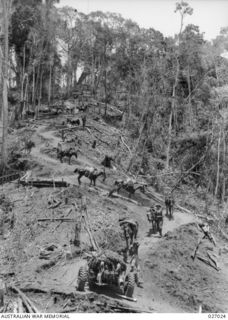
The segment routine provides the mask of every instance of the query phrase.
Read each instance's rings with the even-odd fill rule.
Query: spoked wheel
[[[125,289],[125,294],[126,296],[131,298],[132,297],[134,292],[134,288],[135,278],[133,273],[129,273],[126,278]]]
[[[78,274],[78,285],[77,289],[80,291],[84,291],[86,280],[87,282],[88,271],[87,273],[87,268],[85,266],[81,266],[83,267],[80,267]]]

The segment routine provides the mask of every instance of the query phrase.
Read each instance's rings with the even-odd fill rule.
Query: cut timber
[[[18,288],[12,285],[12,286],[9,287],[9,289],[17,293],[21,299],[24,305],[30,314],[31,313],[39,313],[38,309],[37,309],[28,297]]]
[[[143,312],[148,313],[148,311],[143,310],[134,308],[130,308],[132,307],[126,305],[126,306],[115,304],[108,302],[107,305],[109,307],[112,309],[118,310],[124,312],[137,313],[141,313]],[[96,302],[95,301],[96,305],[100,306],[104,306],[107,304],[105,303],[100,302]],[[115,299],[114,301],[116,301]]]
[[[18,302],[17,300],[18,308],[18,313],[24,313],[23,307],[23,303],[21,298],[19,296],[18,298]]]
[[[90,134],[91,135],[98,140],[103,143],[107,145],[109,145],[109,143],[105,141],[100,138],[99,138],[92,133],[91,132],[87,126],[86,129]]]
[[[215,265],[218,270],[219,268],[216,258],[217,257],[215,257],[210,253],[207,251],[207,254],[210,259]]]
[[[158,196],[158,195],[151,192],[147,190],[145,193],[146,195],[149,194],[152,199],[157,202],[161,204],[161,205],[165,205],[165,201],[161,198],[163,197]],[[188,214],[192,213],[191,212],[191,211],[183,207],[180,207],[182,206],[176,204],[175,207],[177,209],[182,212],[184,212]]]
[[[5,175],[0,177],[0,185],[5,184],[3,183],[8,183],[18,179],[19,177],[20,179],[20,173],[13,173],[11,174]]]
[[[52,205],[47,208],[49,209],[53,209],[58,207],[62,202],[60,200],[59,202],[55,203]]]
[[[76,130],[75,129],[83,130],[83,127],[82,127],[78,125],[79,126],[74,126],[67,128],[61,129],[65,132],[66,131]]]
[[[83,215],[85,226],[85,228],[89,236],[92,246],[96,252],[97,251],[99,250],[99,247],[97,243],[95,238],[93,237],[92,232],[90,227],[89,214],[88,216],[87,205],[87,200],[85,196],[83,196],[82,199],[81,206],[81,210],[85,210],[84,211],[85,214]]]
[[[126,197],[120,195],[116,193],[115,192],[114,197],[116,197],[126,201],[131,202],[137,205],[138,205],[140,204],[136,201]]]
[[[219,269],[213,264],[212,264],[210,260],[206,259],[201,256],[198,255],[197,258],[206,264],[212,267],[216,270],[219,271]]]
[[[191,254],[191,258],[193,259],[194,262],[199,246],[201,243],[203,239],[202,237],[199,241],[198,239],[198,242],[194,251],[192,255]]]
[[[127,300],[135,302],[137,302],[137,299],[136,298],[126,297],[128,296],[118,294],[118,297],[120,297]]]
[[[129,147],[124,141],[122,135],[121,137],[121,141],[123,144],[128,150],[131,155],[132,155],[132,152]]]
[[[53,180],[32,180],[28,181],[20,180],[19,183],[24,186],[31,186],[39,188],[46,188],[50,187],[53,188],[55,184],[55,187],[67,187],[70,185],[67,182],[63,181],[55,181],[53,186]]]
[[[40,222],[45,221],[56,221],[71,222],[75,222],[75,219],[67,218],[41,218],[36,220]]]
[[[96,243],[95,242],[89,227],[86,221],[85,216],[84,218],[85,224],[85,228],[89,236],[91,244],[94,250],[97,251],[98,249],[98,247]]]
[[[104,308],[108,307],[113,310],[113,311],[118,312],[118,311],[124,313],[149,313],[151,312],[147,311],[130,307],[131,306],[124,306],[116,304],[108,303],[110,302],[105,303],[99,302],[94,302],[97,306],[104,307]],[[78,311],[78,306],[76,306],[74,307],[61,310],[60,310],[56,313],[72,313],[76,311]]]
[[[14,290],[13,287],[10,287],[10,290],[11,288],[14,292],[15,290],[19,295],[20,299],[21,298],[22,302],[22,303],[26,309],[27,312],[29,313],[33,313],[32,307],[30,306],[27,300],[23,297],[23,292],[21,297],[21,294],[22,293],[19,293],[15,288]]]

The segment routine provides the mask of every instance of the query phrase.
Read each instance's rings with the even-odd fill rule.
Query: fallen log
[[[155,194],[147,190],[145,193],[146,195],[149,194],[150,194],[152,199],[157,202],[161,204],[161,205],[165,205],[165,200],[157,195],[158,194]],[[184,212],[188,214],[191,214],[191,211],[183,207],[180,207],[182,206],[176,204],[174,207],[175,208],[182,212]]]
[[[22,300],[19,296],[18,298],[18,302],[17,300],[18,308],[18,313],[24,313],[23,304]]]
[[[207,251],[207,254],[209,258],[215,265],[218,269],[219,269],[217,261],[215,257],[213,256],[212,255],[212,254]]]
[[[17,293],[21,299],[23,304],[25,307],[28,313],[38,313],[31,307],[33,306],[29,303],[30,301],[27,297],[21,290],[14,286],[10,286],[9,289],[12,290],[12,291]]]
[[[39,222],[46,221],[55,221],[70,222],[75,222],[75,219],[67,218],[41,218],[36,220]]]
[[[72,208],[69,208],[69,209],[65,216],[64,215],[65,220],[67,216],[72,212]],[[53,232],[65,221],[60,221],[60,223],[51,231]]]
[[[93,134],[91,132],[87,126],[86,129],[90,134],[91,135],[98,140],[103,143],[107,145],[111,144],[105,141],[100,138],[99,138]]]
[[[89,236],[91,244],[94,250],[97,251],[99,249],[93,238],[92,234],[88,225],[86,221],[85,216],[84,217],[85,225],[85,229],[87,232]]]
[[[119,294],[117,295],[123,299],[125,299],[129,301],[136,302],[137,302],[137,299],[136,299],[132,297],[128,297],[124,295]]]
[[[83,127],[82,127],[78,125],[79,126],[75,126],[67,128],[65,128],[61,129],[65,132],[66,131],[75,130],[76,129],[83,130]]]
[[[101,134],[102,134],[104,133],[95,127],[90,125],[85,126],[87,127],[95,130]]]
[[[198,239],[198,242],[192,255],[191,254],[191,258],[193,259],[194,262],[196,255],[196,254],[198,250],[199,246],[201,243],[203,238],[202,237],[199,241]]]
[[[19,183],[24,186],[31,186],[39,188],[46,188],[50,187],[53,188],[53,180],[31,180],[29,181],[19,180]],[[65,181],[54,181],[55,187],[68,187],[69,185],[70,184]]]
[[[63,201],[58,201],[60,202],[55,203],[52,205],[47,208],[49,209],[53,209],[58,207],[62,202]]]
[[[26,301],[29,305],[32,310],[32,313],[39,313],[39,311],[30,299],[18,288],[14,286],[11,286],[11,288],[15,290],[19,295],[21,297],[22,301]]]
[[[90,223],[87,208],[87,200],[85,196],[83,196],[82,199],[81,206],[81,210],[84,210],[85,214],[82,217],[84,218],[85,228],[89,236],[92,246],[96,252],[97,251],[99,250],[99,247],[97,243],[95,238],[93,237],[92,232],[90,227]]]
[[[114,197],[119,198],[126,201],[133,203],[136,205],[140,205],[139,204],[138,202],[134,200],[123,196],[116,193],[115,192]]]
[[[129,147],[124,141],[122,135],[121,137],[121,141],[123,144],[128,150],[131,155],[132,155],[132,152]]]
[[[129,306],[129,307],[127,306],[117,305],[107,302],[109,303],[96,302],[94,303],[98,306],[104,307],[107,306],[112,309],[118,310],[124,312],[134,313],[138,313],[147,312],[148,314],[148,311],[141,310],[136,308],[133,308]]]
[[[218,271],[220,270],[207,259],[203,258],[203,257],[198,255],[197,258],[206,264],[210,266],[216,270],[217,271]]]
[[[10,303],[10,302],[9,300],[6,304],[5,302],[4,308],[3,306],[2,311],[0,308],[0,313],[6,313],[9,305]]]

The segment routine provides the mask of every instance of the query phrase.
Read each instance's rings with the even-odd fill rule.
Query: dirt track
[[[157,312],[181,312],[185,311],[180,308],[170,306],[169,303],[165,302],[159,294],[155,285],[151,281],[150,273],[147,269],[143,262],[148,258],[148,252],[153,244],[161,240],[158,235],[148,236],[149,226],[146,217],[146,207],[136,206],[126,202],[127,209],[133,213],[133,217],[140,221],[140,249],[139,251],[141,263],[141,274],[143,274],[143,283],[144,281],[143,289],[138,287],[135,291],[135,296],[137,299],[137,307],[141,308],[141,309],[150,311],[154,310]],[[61,280],[57,285],[57,287],[67,290],[73,291],[76,286],[76,277],[79,267],[83,264],[79,258],[78,261],[74,261],[73,265],[71,264],[62,268],[57,268],[57,270],[53,270],[54,277],[58,276]],[[40,161],[43,161],[51,167],[58,165],[58,171],[65,172],[62,176],[64,179],[71,183],[75,182],[75,178],[69,178],[68,171],[72,171],[72,166],[70,166],[66,163],[60,164],[58,160],[53,159],[41,153],[40,150],[42,143],[34,148],[31,155]],[[179,212],[175,212],[175,220],[169,221],[165,219],[163,232],[164,234],[169,231],[172,231],[176,228],[184,224],[194,221],[194,217]],[[44,126],[40,126],[38,129],[36,134],[46,139],[52,146],[56,146],[61,140],[54,135],[54,131],[44,132]],[[81,164],[93,165],[93,163],[86,161],[85,157],[80,157]],[[136,303],[128,303],[134,307]],[[116,203],[123,201],[116,199]],[[50,277],[48,281],[51,281]]]
[[[163,229],[164,238],[161,238],[157,235],[149,235],[150,226],[146,217],[146,211],[152,200],[146,195],[137,192],[134,197],[140,205],[136,205],[120,198],[107,198],[107,193],[114,180],[120,176],[117,171],[108,170],[108,177],[104,184],[98,178],[97,187],[89,187],[88,179],[82,177],[82,185],[78,188],[77,176],[73,174],[74,166],[98,166],[101,159],[97,155],[111,152],[113,146],[101,149],[96,152],[92,150],[88,152],[88,147],[83,146],[78,159],[72,159],[72,166],[65,162],[60,164],[55,153],[51,156],[42,152],[46,145],[54,149],[61,140],[53,129],[46,129],[46,125],[39,125],[32,137],[36,145],[31,154],[30,158],[41,165],[42,170],[34,170],[33,174],[39,176],[47,175],[62,178],[74,186],[73,194],[81,193],[87,196],[88,202],[88,209],[95,236],[99,237],[108,228],[118,233],[118,219],[123,216],[132,218],[137,220],[139,224],[139,240],[140,244],[139,251],[141,274],[144,288],[136,287],[134,295],[138,302],[122,301],[132,307],[151,312],[196,312],[201,303],[205,311],[227,311],[228,302],[223,293],[227,289],[228,275],[224,267],[227,262],[226,256],[221,255],[221,271],[217,272],[197,261],[192,262],[190,256],[200,234],[196,227],[194,215],[176,211],[174,215],[175,219],[171,221],[165,217]],[[58,225],[48,223],[41,225],[35,223],[36,235],[35,242],[30,244],[32,255],[34,262],[23,264],[23,268],[17,276],[17,280],[26,287],[38,287],[48,291],[56,291],[68,294],[76,293],[77,275],[79,267],[86,262],[79,257],[69,259],[62,259],[51,267],[44,268],[36,256],[39,252],[33,248],[42,246],[44,243],[49,244],[56,241],[71,255],[72,251],[69,241],[72,234],[72,226],[66,224]],[[37,203],[35,212],[30,215],[32,225],[37,217],[49,216],[51,214],[45,208],[46,197],[50,190],[44,191],[35,190],[37,195],[27,205]],[[32,297],[42,311],[44,297],[35,296]],[[58,309],[54,304],[49,308],[45,303],[46,311],[54,311]],[[82,235],[84,242],[89,241],[85,233]],[[119,246],[118,242],[114,240],[112,246]],[[81,131],[80,138],[87,133]],[[90,310],[89,304],[84,311]],[[24,218],[24,209],[20,213]],[[42,268],[37,272],[39,264]],[[214,299],[213,294],[220,298]],[[58,209],[55,214],[60,215]]]

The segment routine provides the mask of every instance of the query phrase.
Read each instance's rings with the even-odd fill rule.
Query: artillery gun
[[[133,296],[135,280],[134,273],[131,272],[127,273],[127,265],[123,262],[122,257],[118,254],[109,250],[105,250],[104,252],[98,253],[90,258],[87,265],[83,266],[79,269],[78,276],[78,291],[84,291],[85,285],[88,281],[89,288],[92,289],[96,286],[107,286],[112,289],[116,291],[121,297],[130,299],[131,300],[135,300],[131,297]]]

